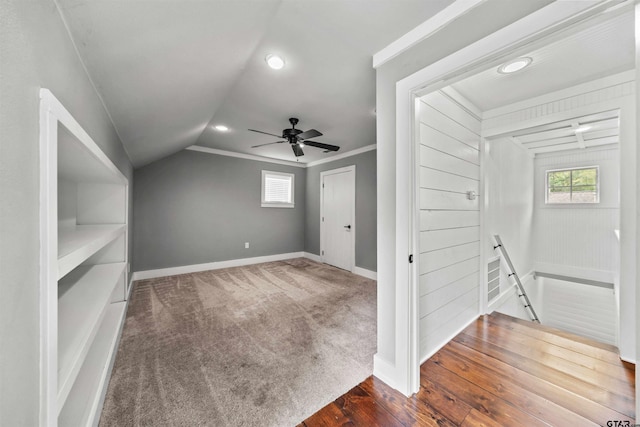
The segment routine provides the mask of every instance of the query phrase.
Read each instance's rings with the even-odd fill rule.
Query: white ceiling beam
[[[577,131],[580,126],[580,123],[576,122],[575,122],[571,124],[571,125],[575,133],[579,147],[579,148],[583,149],[586,148],[585,142],[582,133]]]

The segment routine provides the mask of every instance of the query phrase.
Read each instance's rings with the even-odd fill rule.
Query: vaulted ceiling
[[[342,146],[339,153],[375,143],[375,72],[371,66],[373,54],[449,5],[453,0],[101,0],[58,0],[80,54],[109,112],[134,165],[139,167],[195,144],[208,147],[293,161],[294,155],[287,143],[251,149],[253,145],[275,141],[273,137],[251,132],[246,129],[257,129],[276,134],[289,127],[288,117],[300,118],[299,129],[315,128],[325,134],[316,141]],[[276,71],[266,66],[265,57],[271,53],[281,55],[287,63],[283,69]],[[307,162],[334,155],[315,148],[305,148],[305,155],[299,161]],[[219,123],[231,129],[223,134],[213,128]]]

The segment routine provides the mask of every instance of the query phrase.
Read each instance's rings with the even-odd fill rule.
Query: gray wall
[[[135,174],[134,203],[134,271],[138,271],[304,251],[305,169],[301,168],[192,151],[184,150],[173,155],[136,170]],[[262,169],[295,174],[295,208],[261,208],[261,173]],[[250,249],[244,249],[244,242],[250,242]]]
[[[356,164],[356,266],[370,270],[376,271],[377,260],[376,231],[376,149],[358,155],[327,163],[307,168],[306,194],[305,235],[305,251],[316,255],[320,255],[320,172],[335,169]]]
[[[0,302],[0,426],[34,426],[38,424],[39,406],[39,187],[39,87],[45,87],[51,90],[126,176],[132,177],[131,165],[118,137],[78,58],[55,5],[51,0],[1,0],[0,5],[0,198],[0,284],[2,291]]]
[[[377,144],[378,155],[377,166],[378,175],[377,202],[378,221],[377,225],[378,251],[377,275],[378,283],[377,301],[378,313],[378,357],[393,365],[395,361],[396,338],[395,333],[395,306],[396,214],[395,210],[396,186],[396,158],[395,154],[396,142],[396,83],[411,74],[512,23],[553,1],[550,0],[508,1],[504,0],[488,0],[455,20],[445,28],[397,56],[377,69],[376,80]]]

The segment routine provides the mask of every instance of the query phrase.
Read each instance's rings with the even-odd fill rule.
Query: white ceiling
[[[525,129],[512,133],[509,137],[513,142],[522,146],[532,155],[577,149],[582,149],[612,145],[617,145],[619,141],[619,110],[610,110],[588,115]]]
[[[314,128],[325,134],[316,141],[342,146],[339,153],[375,143],[375,73],[371,65],[373,54],[449,5],[452,0],[82,0],[58,0],[88,71],[102,97],[134,165],[138,167],[171,154],[193,144],[214,148],[293,161],[294,155],[287,143],[253,149],[250,146],[277,140],[271,137],[246,131],[250,128],[277,134],[289,126],[288,117],[298,117],[300,130]],[[269,52],[285,57],[287,67],[276,72],[266,66],[264,59]],[[336,154],[308,147],[300,161],[309,162]],[[211,129],[213,124],[226,124],[232,131],[223,134]]]
[[[633,10],[596,25],[589,25],[583,30],[525,55],[533,59],[532,65],[519,72],[508,75],[498,73],[496,66],[464,80],[451,85],[456,90],[483,111],[489,110],[533,97],[634,68],[635,64],[634,25],[634,16]]]

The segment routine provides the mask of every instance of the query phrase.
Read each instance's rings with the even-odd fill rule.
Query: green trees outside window
[[[586,203],[599,203],[598,172],[598,167],[561,170],[547,171],[546,200],[546,204]]]

